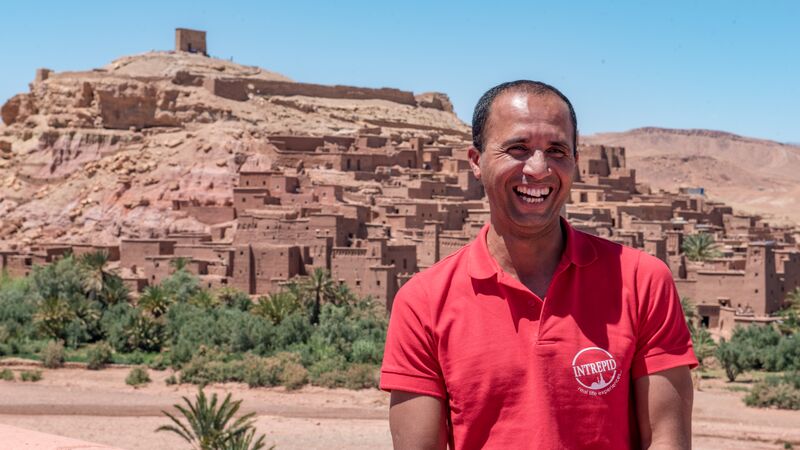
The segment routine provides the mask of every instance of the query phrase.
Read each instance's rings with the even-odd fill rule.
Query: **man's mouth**
[[[522,186],[518,186],[514,188],[514,192],[524,201],[528,203],[534,204],[543,202],[550,194],[552,192],[552,188],[548,187],[538,187],[540,188]]]

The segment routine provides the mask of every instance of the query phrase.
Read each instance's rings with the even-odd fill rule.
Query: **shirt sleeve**
[[[638,303],[637,349],[633,359],[632,374],[634,379],[661,371],[685,365],[693,368],[697,366],[697,361],[693,351],[691,339],[675,284],[670,271],[662,261],[645,253],[641,253],[636,275],[636,291]]]
[[[433,396],[445,400],[445,389],[438,360],[431,322],[431,309],[420,282],[414,278],[404,285],[396,295],[392,307],[383,360],[381,369],[380,388],[386,391],[398,390]]]

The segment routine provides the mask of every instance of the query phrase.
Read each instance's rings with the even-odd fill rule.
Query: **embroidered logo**
[[[579,386],[578,390],[585,394],[594,396],[607,394],[616,386],[621,377],[621,372],[618,368],[617,362],[613,356],[607,351],[598,347],[590,347],[580,350],[574,357],[572,363],[572,368],[573,374]]]

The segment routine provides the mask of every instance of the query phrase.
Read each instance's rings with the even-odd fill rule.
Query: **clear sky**
[[[630,1],[461,1],[292,1],[165,1],[67,1],[8,2],[0,6],[0,102],[26,89],[38,66],[60,71],[101,67],[117,57],[174,47],[174,27],[206,29],[210,55],[281,73],[297,81],[377,87],[393,87],[417,92],[438,91],[448,93],[460,118],[469,123],[475,102],[487,88],[504,81],[523,78],[542,80],[556,86],[572,99],[577,111],[581,133],[620,131],[643,126],[714,129],[783,142],[800,143],[800,1]]]

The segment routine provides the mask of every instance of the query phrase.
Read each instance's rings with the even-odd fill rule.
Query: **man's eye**
[[[561,157],[566,155],[566,151],[562,148],[558,147],[552,147],[547,150],[548,154],[549,154],[556,157]]]
[[[519,146],[515,146],[507,148],[507,152],[513,155],[521,155],[527,153],[527,149],[525,147]]]

